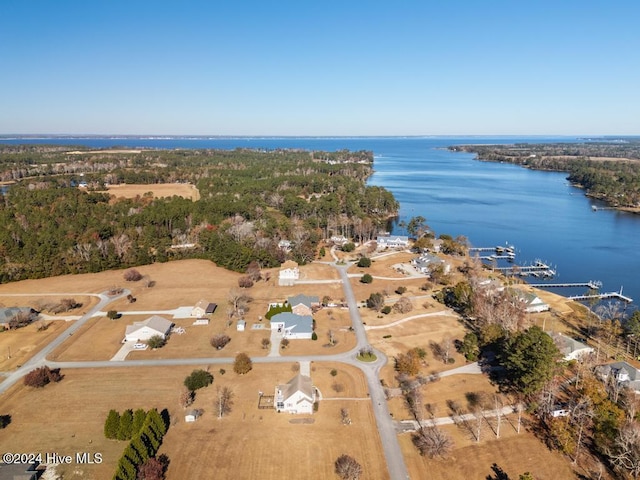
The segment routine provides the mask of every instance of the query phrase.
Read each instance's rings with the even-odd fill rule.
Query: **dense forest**
[[[372,174],[373,154],[367,151],[312,152],[297,150],[152,150],[132,151],[110,150],[90,151],[83,147],[35,146],[0,146],[0,179],[4,184],[0,205],[0,282],[73,273],[94,272],[183,258],[207,258],[221,266],[243,272],[251,261],[258,261],[262,267],[274,267],[289,257],[303,264],[316,257],[320,241],[334,234],[344,234],[363,241],[373,238],[389,218],[397,213],[398,204],[391,193],[380,187],[366,186],[366,180]],[[199,189],[199,200],[194,201],[180,197],[156,198],[150,193],[133,198],[117,198],[107,192],[108,185],[125,184],[154,184],[161,183],[192,183]],[[278,248],[279,241],[286,239],[292,244],[289,249]]]
[[[592,141],[581,143],[535,144],[493,145],[475,145],[450,147],[451,150],[476,153],[479,160],[486,161],[513,163],[534,169],[568,172],[567,180],[585,189],[587,195],[608,202],[612,207],[629,208],[640,208],[640,139],[625,139],[617,141]]]

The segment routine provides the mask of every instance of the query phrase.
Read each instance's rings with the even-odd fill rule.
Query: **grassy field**
[[[177,196],[193,200],[194,201],[199,200],[200,195],[195,185],[189,184],[172,183],[168,184],[155,184],[151,185],[145,184],[129,184],[109,185],[107,192],[119,198],[130,198],[141,197],[150,192],[154,198],[168,197]]]
[[[234,374],[230,365],[225,366],[226,374],[220,375],[218,366],[212,369],[214,384],[197,392],[193,407],[205,411],[195,424],[184,423],[184,410],[177,404],[182,382],[194,367],[83,369],[62,371],[65,377],[60,383],[35,390],[18,384],[0,398],[0,412],[11,415],[12,421],[0,437],[0,450],[16,452],[55,452],[74,455],[79,452],[103,453],[104,463],[100,465],[64,467],[64,479],[109,479],[127,443],[105,439],[103,433],[104,420],[111,407],[121,411],[127,408],[167,408],[171,414],[172,424],[160,450],[171,458],[168,479],[201,478],[223,478],[332,478],[333,462],[342,452],[354,456],[365,467],[364,479],[387,479],[386,468],[370,404],[366,399],[366,383],[357,369],[339,364],[313,364],[311,376],[322,393],[332,399],[321,402],[317,413],[311,416],[291,416],[257,408],[258,390],[272,395],[275,385],[286,382],[296,375],[295,364],[255,365],[252,371],[242,377]],[[228,417],[219,420],[214,414],[213,404],[217,386],[229,386],[233,392],[233,410]],[[344,427],[340,421],[340,408],[348,408],[352,424]],[[332,391],[331,386],[337,380],[345,388],[339,394]],[[301,418],[310,418],[312,423],[291,422]],[[338,371],[334,378],[329,372],[334,368]]]

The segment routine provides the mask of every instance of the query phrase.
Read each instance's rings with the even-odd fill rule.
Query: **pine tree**
[[[132,435],[133,414],[131,410],[127,408],[120,418],[120,422],[117,437],[120,440],[130,440]]]
[[[120,424],[120,415],[117,411],[112,409],[109,413],[105,422],[104,431],[105,437],[109,439],[116,439],[117,437]]]
[[[132,437],[140,433],[143,427],[147,414],[146,410],[139,408],[134,413],[132,427]]]

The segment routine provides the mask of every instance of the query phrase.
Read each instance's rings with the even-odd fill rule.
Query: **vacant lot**
[[[354,397],[366,398],[366,383],[357,369],[336,364],[313,365],[311,374],[325,396],[345,398],[321,402],[317,413],[311,416],[291,416],[257,408],[258,390],[271,395],[277,384],[288,382],[297,373],[294,364],[257,365],[245,376],[234,375],[231,365],[224,366],[227,373],[220,375],[218,366],[213,367],[214,384],[198,392],[193,406],[205,412],[196,423],[186,424],[183,419],[184,411],[177,403],[183,380],[195,367],[127,368],[65,370],[61,383],[34,390],[18,384],[0,398],[0,413],[11,415],[12,421],[0,438],[0,449],[4,451],[54,451],[64,455],[87,451],[103,453],[104,463],[100,465],[67,468],[64,479],[109,479],[127,443],[105,439],[103,433],[104,420],[111,407],[121,411],[127,408],[168,408],[173,422],[159,452],[167,454],[171,461],[168,478],[211,478],[211,471],[218,478],[333,478],[333,461],[343,452],[352,455],[363,465],[366,479],[384,479],[388,477],[371,407],[367,400],[349,400]],[[220,420],[215,417],[213,404],[217,386],[228,386],[234,393],[231,415]],[[344,427],[340,421],[340,408],[348,408],[352,424]],[[345,389],[339,394],[332,391],[330,385],[338,380]],[[311,417],[313,424],[295,424],[289,420]],[[333,367],[338,371],[334,378],[329,372]]]
[[[10,331],[0,332],[0,371],[9,371],[23,364],[42,348],[54,339],[72,323],[62,320],[54,321],[38,321],[25,327]],[[41,326],[46,326],[46,330],[37,330]]]
[[[480,444],[469,438],[467,432],[454,425],[443,428],[454,440],[455,446],[449,459],[430,459],[420,456],[412,443],[410,434],[404,434],[399,437],[411,478],[427,478],[435,480],[464,479],[516,479],[524,472],[530,471],[537,480],[551,480],[580,478],[572,471],[569,461],[559,453],[548,450],[534,435],[522,429],[519,435],[508,423],[503,421],[500,440],[496,438],[488,426],[483,432]],[[500,470],[492,470],[494,463]],[[506,476],[498,476],[501,469]],[[511,420],[518,421],[514,415]]]
[[[201,197],[195,185],[175,183],[172,184],[130,184],[110,185],[108,188],[108,193],[121,198],[130,198],[141,197],[150,192],[154,198],[168,197],[177,196],[193,200],[197,200]]]

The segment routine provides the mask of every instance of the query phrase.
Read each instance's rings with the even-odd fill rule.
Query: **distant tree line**
[[[538,170],[544,170],[568,172],[568,181],[585,189],[588,196],[600,199],[615,207],[640,207],[640,142],[636,139],[622,139],[616,142],[601,142],[545,144],[486,145],[460,146],[450,147],[450,150],[476,153],[479,160],[511,163]]]
[[[77,273],[96,272],[185,258],[204,258],[230,270],[244,272],[253,261],[265,268],[277,266],[289,257],[302,265],[316,258],[319,241],[333,234],[344,234],[362,240],[374,238],[387,219],[397,213],[398,203],[391,193],[380,187],[367,186],[365,182],[372,173],[372,152],[312,152],[292,150],[261,151],[242,149],[230,151],[208,150],[144,150],[140,153],[115,153],[105,150],[98,153],[67,154],[74,147],[0,146],[0,180],[16,181],[0,199],[0,282]],[[194,183],[200,192],[200,200],[194,201],[179,197],[155,198],[150,193],[130,199],[116,198],[104,192],[106,184],[133,183],[152,184],[168,182]],[[288,251],[278,248],[280,239],[288,239],[292,245]],[[81,181],[87,184],[89,192],[75,187]]]

